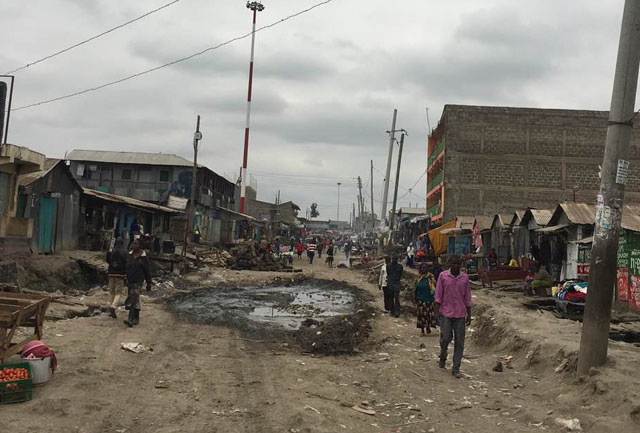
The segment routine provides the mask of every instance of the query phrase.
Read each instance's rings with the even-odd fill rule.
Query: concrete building
[[[82,187],[99,191],[140,200],[185,211],[191,194],[193,162],[179,156],[170,154],[130,152],[74,150],[67,155],[72,173]],[[194,224],[200,233],[202,239],[211,242],[230,242],[233,238],[234,226],[230,219],[236,219],[234,198],[236,185],[204,166],[199,166],[197,172],[197,183]]]
[[[607,128],[608,112],[599,111],[446,105],[439,123],[428,137],[427,184],[427,214],[432,217],[434,223],[445,223],[454,219],[456,215],[509,213],[529,207],[544,209],[554,209],[558,203],[568,201],[594,202],[599,188],[599,167],[602,163]],[[640,130],[634,136],[625,199],[626,203],[640,203]]]
[[[44,155],[24,147],[4,143],[0,148],[0,256],[5,253],[11,255],[17,249],[4,247],[11,243],[19,249],[17,244],[21,245],[23,251],[29,251],[30,240],[33,232],[33,219],[23,218],[17,215],[18,205],[18,176],[42,170],[46,159]]]

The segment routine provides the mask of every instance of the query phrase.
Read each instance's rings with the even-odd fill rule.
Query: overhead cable
[[[184,57],[175,60],[165,64],[109,82],[97,86],[54,98],[22,106],[12,109],[12,111],[16,111],[30,108],[70,98],[112,86],[156,71],[191,59],[243,39],[250,37],[252,32],[242,35],[231,39],[217,45],[206,48],[200,51]],[[323,5],[330,3],[335,0],[325,0],[310,7],[288,16],[270,24],[256,29],[256,32],[268,29],[289,20],[311,11]]]
[[[83,45],[122,28],[126,26],[142,19],[148,16],[171,6],[182,0],[174,0],[162,6],[117,26],[84,40],[66,48],[29,63],[6,73],[6,75],[11,75],[17,72],[25,69],[37,64],[45,61]]]

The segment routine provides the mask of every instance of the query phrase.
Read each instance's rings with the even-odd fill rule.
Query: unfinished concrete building
[[[531,207],[545,209],[555,208],[558,203],[568,201],[595,202],[599,187],[599,167],[602,163],[607,129],[608,112],[601,111],[446,105],[439,122],[428,138],[427,185],[427,212],[434,223],[445,223],[460,215],[492,215]],[[630,154],[630,163],[625,196],[626,203],[640,203],[640,133],[635,133]]]

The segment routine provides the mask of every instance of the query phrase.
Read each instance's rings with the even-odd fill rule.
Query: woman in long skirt
[[[421,264],[418,279],[416,283],[415,294],[415,300],[417,308],[417,328],[421,329],[421,335],[431,334],[431,329],[436,327],[436,322],[434,307],[434,297],[436,281],[434,276],[430,273],[429,264]]]

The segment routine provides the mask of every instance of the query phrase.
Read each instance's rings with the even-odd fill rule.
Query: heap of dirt
[[[34,256],[17,264],[16,282],[19,287],[36,291],[51,292],[59,291],[63,293],[74,292],[83,292],[92,287],[106,283],[106,273],[102,274],[89,267],[84,266],[77,260],[62,255],[58,256]]]
[[[341,282],[301,278],[284,284],[280,281],[273,281],[260,286],[243,287],[239,286],[198,289],[189,293],[178,294],[168,300],[169,308],[181,318],[193,322],[234,327],[240,330],[244,336],[253,340],[275,341],[299,347],[304,351],[319,354],[351,354],[361,350],[367,340],[370,330],[369,321],[374,311],[369,302],[369,295],[358,288]]]
[[[233,269],[238,270],[280,271],[287,269],[293,269],[285,257],[281,255],[277,256],[270,252],[266,243],[259,244],[252,241],[248,241],[232,248],[230,252],[231,257],[228,261],[229,266]]]

